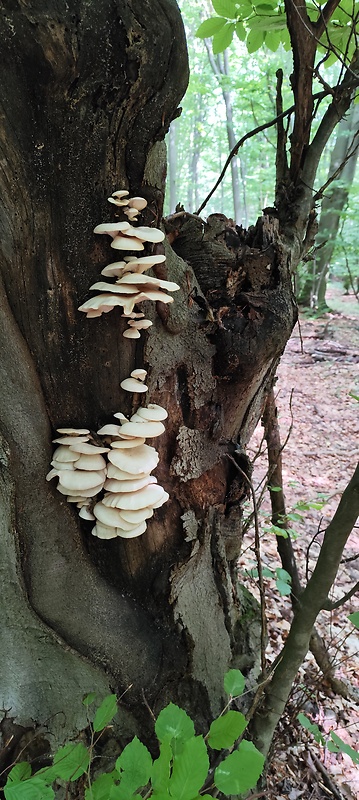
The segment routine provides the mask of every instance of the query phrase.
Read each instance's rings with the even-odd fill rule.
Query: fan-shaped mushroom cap
[[[140,211],[144,209],[147,205],[147,201],[142,197],[133,197],[129,199],[129,205],[131,208],[135,208]]]
[[[113,414],[113,416],[121,421],[121,425],[123,422],[127,422],[129,421],[127,417],[121,412],[117,412]]]
[[[79,458],[79,454],[72,451],[69,446],[61,445],[56,448],[53,454],[53,459],[59,462],[74,462]]]
[[[116,538],[117,534],[116,533],[116,529],[112,527],[107,526],[97,522],[95,526],[91,529],[91,534],[101,539],[109,539]]]
[[[121,287],[118,283],[114,284],[107,283],[103,281],[99,281],[89,287],[89,290],[94,290],[106,292],[113,292],[116,294],[135,294],[138,290],[136,286],[130,286],[125,284]]]
[[[125,261],[115,262],[111,263],[101,270],[101,274],[108,277],[112,277],[117,276],[122,274],[122,273],[128,266]]]
[[[128,201],[126,198],[120,199],[122,198],[116,198],[111,197],[107,198],[110,203],[114,204],[119,207],[124,207],[128,205]]]
[[[95,445],[84,443],[82,444],[75,444],[70,446],[70,450],[78,454],[78,458],[81,455],[95,455],[109,452],[109,447],[102,447]]]
[[[76,469],[85,470],[100,471],[106,468],[106,462],[101,454],[89,455],[91,454],[82,454],[76,463]]]
[[[64,487],[59,483],[56,488],[62,494],[72,496],[77,498],[76,503],[83,498],[93,497],[100,492],[103,488],[104,480],[102,480],[100,484],[97,486],[86,489],[77,490],[75,489],[71,490]],[[72,474],[77,473],[75,469],[74,473],[70,473]],[[70,474],[69,472],[65,474]],[[81,492],[81,496],[79,496]]]
[[[147,375],[147,371],[145,369],[141,368],[136,368],[138,369],[135,369],[130,373],[131,377],[139,380],[144,381]]]
[[[111,196],[117,198],[122,198],[129,195],[129,191],[125,190],[117,190],[113,192]]]
[[[124,338],[132,339],[136,339],[140,338],[140,334],[138,330],[135,328],[131,328],[124,329],[123,334],[122,334]]]
[[[59,471],[56,469],[54,468],[50,470],[45,477],[46,481],[48,481],[52,480],[52,478],[56,477],[59,475]]]
[[[157,484],[150,484],[134,492],[118,494],[118,498],[116,508],[132,510],[135,510],[147,507],[151,507],[161,499],[162,499],[164,491],[162,487]]]
[[[98,502],[94,507],[93,512],[96,518],[103,524],[109,527],[118,528],[125,531],[135,530],[138,526],[138,523],[132,523],[124,520],[119,509],[104,505],[103,502]],[[143,526],[143,521],[139,524]],[[145,525],[142,532],[146,529]]]
[[[137,218],[139,213],[139,210],[137,209],[128,207],[124,210],[124,214],[128,217],[129,221],[138,219]]]
[[[137,301],[138,294],[123,295],[125,294],[118,295],[117,293],[104,293],[95,296],[83,303],[78,309],[80,311],[87,312],[90,310],[101,310],[106,313],[106,310],[110,311],[114,306],[121,306],[130,313]]]
[[[121,426],[113,424],[106,424],[97,431],[98,435],[107,436],[119,436],[121,431]],[[109,452],[108,449],[107,452]]]
[[[135,228],[136,235],[140,240],[145,241],[156,243],[162,242],[166,236],[160,229],[143,226],[139,226]]]
[[[128,422],[123,425],[121,429],[121,435],[136,436],[142,435],[147,438],[151,438],[156,437],[160,435],[165,431],[165,427],[162,422],[158,421],[150,421],[144,420],[142,423]]]
[[[123,232],[127,230],[127,229],[131,227],[129,222],[122,221],[124,222],[106,223],[102,223],[95,227],[94,233],[99,234],[108,234],[114,237],[116,237],[119,232]]]
[[[147,508],[142,509],[134,510],[129,510],[121,509],[121,515],[123,519],[129,522],[137,523],[138,524],[143,521],[152,517],[154,512],[153,513],[153,508]]]
[[[133,449],[145,444],[145,437],[141,437],[132,438],[128,439],[129,440],[124,439],[120,439],[116,440],[111,443],[111,447],[117,449]]]
[[[52,461],[51,462],[51,466],[56,470],[74,470],[75,468],[75,461],[67,462],[61,462],[54,460]]]
[[[169,498],[169,494],[164,490],[163,491],[163,496],[159,498],[159,500],[155,503],[152,505],[153,509],[156,509],[160,507],[166,502],[167,502]]]
[[[124,250],[144,250],[143,240],[136,238],[128,236],[129,237],[121,236],[116,236],[111,243],[111,247],[115,249]],[[129,228],[130,226],[129,222],[128,224]]]
[[[135,393],[142,392],[147,392],[149,388],[145,384],[134,378],[127,378],[120,383],[121,388],[129,392]]]
[[[156,404],[150,404],[146,407],[138,407],[136,414],[142,418],[146,420],[153,421],[161,421],[167,418],[168,416],[166,409]]]
[[[78,508],[81,504],[81,507],[87,505],[91,501],[91,497],[84,497],[80,495],[70,495],[66,497],[67,501],[71,503],[76,503]]]
[[[75,469],[74,471],[61,472],[59,475],[59,482],[61,486],[68,490],[74,490],[81,491],[90,489],[98,485],[105,480],[105,471],[84,471]]]
[[[111,463],[108,465],[107,474],[108,478],[116,479],[114,480],[119,481],[133,481],[134,479],[139,480],[147,477],[151,474],[148,472],[144,472],[134,475],[124,471],[115,466],[115,465]],[[156,479],[153,480],[156,482]]]
[[[139,319],[144,317],[146,315],[142,312],[132,312],[128,314],[124,313],[121,316],[124,318],[133,320],[134,319]]]
[[[90,430],[86,429],[64,428],[59,428],[61,429],[56,429],[58,433],[65,435],[71,435],[82,436],[88,434],[90,434]]]
[[[136,285],[142,290],[144,286],[158,287],[170,291],[176,291],[180,289],[179,285],[177,283],[160,279],[144,274],[131,273],[127,273],[119,278],[116,284],[119,288],[130,285]]]
[[[160,457],[154,447],[144,444],[143,445],[134,447],[127,450],[112,449],[108,456],[108,460],[117,467],[125,472],[128,472],[134,475],[145,472],[151,472],[157,465]]]
[[[145,522],[144,522],[142,523],[141,523],[135,528],[129,531],[125,531],[120,529],[116,529],[117,534],[120,538],[129,539],[134,538],[143,534],[146,530],[147,526]]]
[[[58,443],[62,445],[72,445],[76,444],[85,443],[87,442],[89,437],[87,436],[64,436],[51,440],[55,443]]]
[[[142,479],[133,478],[133,480],[129,480],[121,481],[114,478],[108,478],[105,482],[104,487],[105,491],[110,493],[121,494],[125,492],[135,492],[140,489],[150,484],[157,483],[157,479],[149,474],[148,474]]]
[[[142,417],[138,416],[136,412],[135,414],[132,415],[129,421],[132,422],[141,423],[145,421]]]
[[[132,256],[124,257],[124,261],[131,265],[131,267],[139,266],[149,268],[157,264],[162,263],[166,260],[166,256],[162,254],[154,255],[138,257]]]
[[[86,506],[82,506],[79,512],[79,516],[83,519],[88,521],[92,521],[96,519],[94,515],[90,512]]]
[[[147,329],[153,325],[153,322],[147,319],[137,319],[132,320],[129,320],[128,325],[133,329],[139,330],[143,329]]]
[[[138,303],[146,300],[150,300],[154,302],[161,302],[167,304],[174,302],[174,298],[171,296],[161,291],[151,290],[146,289],[136,296],[136,303]]]

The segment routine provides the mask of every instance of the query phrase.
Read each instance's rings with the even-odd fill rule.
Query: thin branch
[[[345,604],[351,597],[359,591],[359,581],[357,581],[355,585],[338,600],[336,601],[330,601],[329,599],[324,603],[322,609],[328,611],[332,611],[339,608]]]
[[[319,18],[317,20],[313,25],[316,32],[317,37],[320,38],[324,31],[334,12],[338,6],[341,0],[328,0],[325,6],[321,9]]]
[[[359,137],[359,130],[354,134],[350,150],[344,159],[338,167],[327,180],[314,195],[313,200],[315,202],[322,198],[325,191],[331,183],[339,177],[346,164],[352,156],[354,156],[359,147],[359,141],[354,145],[354,141],[356,137]]]

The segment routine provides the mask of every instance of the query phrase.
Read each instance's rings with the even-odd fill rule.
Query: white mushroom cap
[[[120,481],[113,478],[108,478],[105,482],[104,487],[105,491],[110,493],[121,494],[125,492],[135,492],[140,489],[150,484],[157,483],[157,479],[155,477],[148,474],[144,478],[140,479],[135,478],[131,480]]]
[[[70,450],[79,455],[78,457],[83,454],[88,455],[93,455],[105,453],[109,452],[109,448],[105,447],[98,447],[100,446],[84,443],[82,444],[75,444],[70,446]]]
[[[129,522],[137,523],[137,524],[143,521],[152,517],[154,512],[153,513],[153,508],[147,508],[142,509],[134,510],[129,510],[121,509],[121,515],[123,519]]]
[[[148,407],[139,407],[136,413],[141,417],[146,420],[155,421],[161,421],[167,418],[168,416],[166,409],[156,404],[148,404]]]
[[[121,426],[112,424],[106,424],[97,431],[98,435],[106,436],[119,436],[121,431]],[[107,452],[109,452],[108,449]]]
[[[135,320],[129,320],[128,325],[133,329],[139,330],[143,329],[147,329],[153,325],[153,322],[147,319],[137,319],[139,320],[133,319]]]
[[[113,414],[113,416],[121,421],[121,425],[122,423],[123,422],[127,422],[128,420],[128,418],[121,412],[117,412]]]
[[[121,388],[126,391],[135,393],[142,392],[147,392],[148,388],[145,384],[134,378],[127,378],[120,383]]]
[[[76,463],[76,469],[85,470],[97,471],[102,470],[106,468],[106,462],[101,454],[96,455],[82,454],[79,459]]]
[[[56,470],[74,470],[75,468],[75,463],[74,461],[68,462],[61,462],[54,460],[52,461],[51,462],[51,466]]]
[[[144,318],[145,314],[142,312],[132,312],[128,314],[124,313],[121,315],[123,318],[130,319],[137,319]]]
[[[108,460],[118,468],[133,475],[150,472],[157,466],[159,460],[159,456],[157,452],[153,447],[144,444],[142,445],[127,449],[129,450],[112,449],[108,456]]]
[[[112,236],[112,237],[116,237],[119,232],[124,232],[131,227],[129,222],[122,221],[124,222],[117,222],[113,223],[109,222],[100,224],[94,228],[94,233],[99,234],[108,234]]]
[[[166,502],[167,502],[169,498],[169,494],[164,490],[163,491],[163,496],[159,498],[159,500],[154,504],[152,505],[153,509],[156,509],[160,507]]]
[[[139,212],[139,210],[134,208],[129,208],[131,207],[124,209],[124,214],[127,216],[130,221],[133,220],[137,219]]]
[[[62,487],[68,490],[72,490],[69,493],[74,490],[81,491],[91,489],[104,482],[105,478],[105,471],[84,471],[75,469],[74,471],[61,472],[59,475],[59,482]],[[84,494],[83,496],[88,496]]]
[[[100,492],[103,488],[104,480],[102,480],[100,484],[97,486],[86,489],[77,490],[75,489],[71,490],[64,487],[59,483],[56,488],[61,494],[76,497],[76,503],[83,498],[89,497],[93,497]],[[76,474],[76,469],[74,473],[71,474]],[[81,496],[79,496],[81,491]],[[69,475],[69,473],[65,473]]]
[[[90,434],[90,430],[86,429],[65,428],[59,428],[61,429],[56,429],[58,433],[67,435],[71,435],[82,436],[88,434]]]
[[[143,274],[136,274],[131,272],[126,274],[119,278],[116,284],[121,289],[129,285],[136,285],[142,290],[144,286],[149,286],[156,288],[165,289],[171,291],[176,291],[180,289],[179,285],[177,283],[155,278],[151,276]]]
[[[87,436],[62,436],[64,437],[57,438],[51,441],[55,442],[53,443],[58,443],[62,445],[71,445],[75,444],[86,443],[87,442],[89,437]]]
[[[116,533],[116,529],[112,527],[107,526],[97,522],[95,526],[91,529],[91,534],[101,539],[109,539],[116,538],[117,534]]]
[[[117,528],[123,531],[129,531],[137,529],[140,524],[143,533],[146,528],[144,521],[140,523],[135,523],[129,522],[123,519],[120,511],[116,508],[108,507],[101,502],[96,504],[93,510],[95,516],[100,522],[100,523],[109,527]]]
[[[79,516],[83,519],[90,521],[92,521],[96,519],[94,515],[90,512],[86,506],[82,506],[79,512]]]
[[[158,243],[163,241],[165,237],[165,233],[158,229],[144,226],[139,226],[135,228],[136,235],[140,240],[148,242]]]
[[[147,421],[145,419],[143,423],[129,422],[124,424],[121,429],[121,435],[133,436],[137,436],[141,435],[146,437],[144,438],[151,438],[156,437],[160,435],[165,431],[165,427],[162,422],[158,421]]]
[[[150,472],[144,472],[134,475],[124,471],[115,466],[114,464],[110,463],[108,466],[107,473],[108,477],[116,480],[117,481],[133,481],[134,479],[139,480],[148,477],[150,474]],[[153,481],[156,482],[156,479]]]
[[[111,442],[111,447],[117,449],[123,450],[124,449],[133,449],[139,447],[145,443],[145,437],[141,437],[131,438],[129,439],[121,439],[115,440]]]
[[[144,248],[143,244],[143,240],[136,238],[128,236],[129,237],[121,236],[116,236],[111,243],[111,247],[115,249],[126,250],[143,250]],[[130,226],[128,222],[129,228]]]
[[[140,294],[136,295],[136,303],[138,303],[146,300],[150,300],[154,302],[160,302],[169,304],[174,302],[174,298],[171,296],[166,294],[162,291],[150,290],[145,289],[145,291],[142,291]]]
[[[139,289],[135,286],[130,286],[126,284],[121,287],[118,283],[114,284],[107,283],[104,281],[99,281],[89,287],[89,291],[94,291],[113,292],[117,294],[135,294]]]
[[[139,380],[144,381],[147,375],[147,371],[145,369],[141,368],[137,368],[130,373],[131,377]]]
[[[136,413],[132,415],[129,421],[138,423],[142,423],[146,421],[141,417],[136,414],[138,413]]]
[[[129,203],[128,204],[130,208],[135,208],[140,211],[144,209],[147,205],[147,201],[144,198],[140,197],[134,197],[129,199]]]
[[[127,270],[127,265],[125,261],[115,262],[111,263],[101,270],[101,274],[108,277],[112,277],[117,276],[122,274],[125,269]]]
[[[52,478],[56,477],[59,475],[59,471],[57,469],[53,468],[53,469],[49,471],[45,477],[46,481],[48,481],[52,480]],[[73,470],[74,472],[74,469]]]
[[[69,503],[76,503],[78,508],[80,505],[81,507],[86,505],[86,506],[91,502],[91,498],[89,497],[84,497],[80,495],[74,495],[68,495],[66,498]]]
[[[154,506],[163,496],[164,491],[162,487],[156,484],[150,484],[134,492],[119,494],[116,507],[124,509],[133,510]]]
[[[130,531],[124,531],[120,529],[116,529],[117,534],[120,538],[129,539],[134,538],[143,534],[146,530],[147,526],[145,522],[144,522],[142,523],[141,523],[135,528]]]
[[[140,338],[141,335],[137,329],[132,327],[124,330],[122,334],[124,338],[132,339],[136,339]]]
[[[134,256],[124,257],[124,261],[133,266],[131,267],[138,266],[146,267],[147,269],[157,264],[162,263],[166,260],[166,256],[162,254],[154,255],[138,257],[138,258]]]
[[[111,310],[116,306],[121,306],[130,313],[137,301],[139,295],[135,294],[125,295],[124,294],[118,295],[114,293],[104,293],[95,296],[87,301],[79,307],[79,311],[87,312],[94,310],[101,310],[105,313]]]
[[[112,193],[112,197],[118,198],[122,198],[129,195],[129,191],[125,190],[116,190],[116,191]]]
[[[72,451],[69,446],[61,445],[56,448],[53,454],[53,459],[59,462],[74,462],[79,458],[79,454]]]

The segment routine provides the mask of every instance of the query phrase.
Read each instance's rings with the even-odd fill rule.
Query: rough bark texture
[[[259,417],[279,359],[295,320],[286,242],[282,241],[276,214],[267,214],[249,231],[231,228],[221,216],[167,227],[177,253],[168,246],[167,265],[156,270],[182,286],[172,307],[148,308],[155,325],[139,344],[122,338],[123,323],[117,311],[90,321],[76,311],[102,268],[111,259],[109,243],[91,233],[96,224],[113,217],[105,198],[122,186],[148,199],[144,224],[159,224],[163,201],[165,160],[162,141],[187,85],[187,57],[181,20],[175,0],[84,0],[80,3],[4,0],[1,13],[1,195],[0,390],[2,557],[8,630],[1,615],[0,632],[4,637],[0,704],[23,727],[63,710],[65,721],[58,738],[85,724],[80,709],[81,695],[94,687],[102,695],[109,686],[120,691],[133,684],[125,699],[141,723],[143,734],[152,722],[140,702],[142,691],[156,712],[170,698],[186,705],[201,724],[221,708],[223,674],[230,665],[252,669],[257,658],[253,612],[242,602],[233,566],[240,547],[240,502],[247,492],[227,454],[235,452],[242,468],[249,469],[244,449]],[[149,400],[168,407],[167,433],[159,440],[160,462],[156,475],[170,494],[170,502],[156,513],[145,535],[133,540],[98,541],[45,478],[51,455],[51,430],[62,424],[96,429],[118,411],[130,412],[129,397],[118,386],[135,366],[148,368]]]

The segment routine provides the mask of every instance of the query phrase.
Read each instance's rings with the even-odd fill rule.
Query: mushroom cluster
[[[104,447],[89,443],[91,431],[74,429],[58,429],[59,434],[65,434],[53,441],[60,445],[55,451],[51,464],[53,468],[47,475],[47,480],[58,477],[58,490],[79,508],[79,515],[84,519],[96,522],[91,533],[101,539],[122,538],[133,538],[143,534],[147,526],[146,520],[153,516],[154,509],[163,505],[170,497],[151,473],[158,463],[159,457],[155,448],[145,443],[147,439],[154,439],[165,431],[163,421],[168,416],[165,409],[155,403],[139,407],[129,420],[121,412],[115,413],[116,423],[104,425],[96,434],[104,439]],[[122,389],[136,394],[145,393],[148,389],[144,382],[147,372],[137,368],[121,384]],[[100,500],[97,496],[103,489],[104,493]]]
[[[137,255],[127,255],[120,261],[110,263],[100,273],[107,278],[114,278],[115,282],[98,281],[91,286],[89,290],[101,292],[80,306],[79,310],[84,312],[88,318],[98,317],[118,306],[123,308],[122,316],[128,319],[128,326],[123,333],[124,338],[140,338],[140,331],[151,326],[152,322],[144,318],[144,313],[134,310],[138,304],[148,300],[172,303],[174,298],[166,292],[174,292],[180,288],[176,283],[160,279],[144,274],[152,267],[165,261],[165,255],[152,255],[137,257]],[[158,243],[164,240],[164,234],[160,229],[143,226],[134,227],[130,222],[136,222],[138,214],[146,207],[147,201],[142,197],[127,198],[128,193],[125,189],[114,192],[108,200],[122,210],[128,220],[109,223],[103,223],[94,228],[94,233],[107,234],[112,237],[111,247],[118,250],[134,252],[144,250],[144,243]]]
[[[53,440],[59,446],[55,449],[51,464],[52,468],[46,477],[48,481],[55,477],[59,479],[57,488],[60,493],[66,496],[68,502],[76,503],[80,517],[86,520],[95,520],[90,510],[92,499],[102,491],[105,483],[107,472],[107,463],[103,455],[109,452],[109,448],[90,443],[90,431],[86,429],[60,428],[56,430],[61,436]]]

